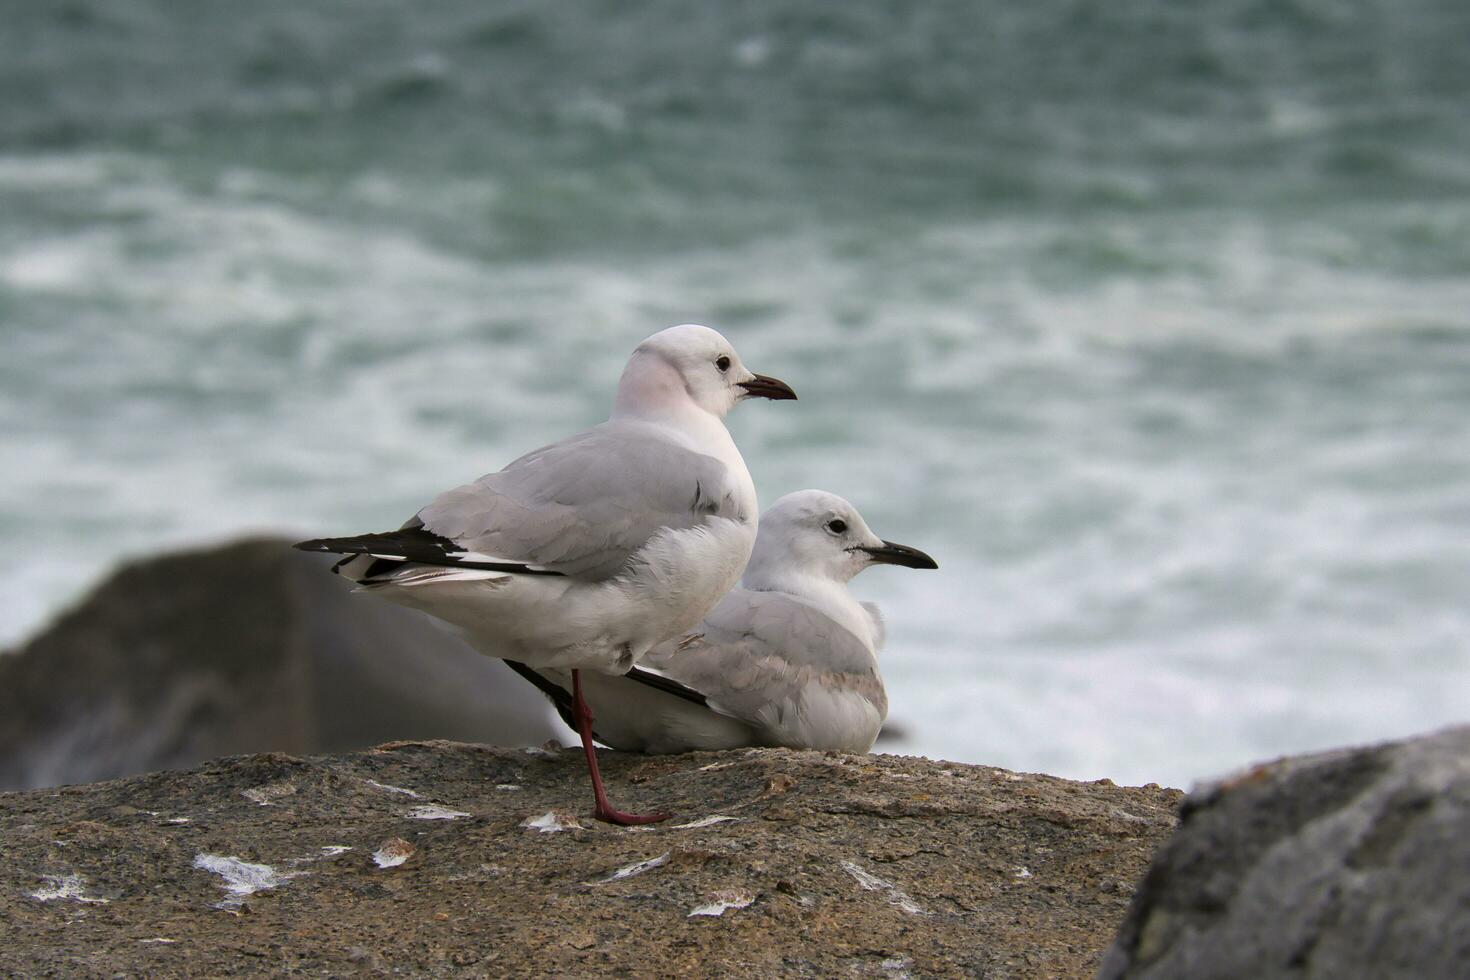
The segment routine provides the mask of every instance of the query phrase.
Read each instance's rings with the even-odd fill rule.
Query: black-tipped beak
[[[750,380],[736,383],[752,396],[765,398],[773,400],[796,400],[797,396],[793,389],[784,382],[772,377],[757,374]]]
[[[880,547],[860,546],[854,549],[868,554],[875,562],[921,569],[937,569],[938,565],[933,558],[918,549],[884,540]]]

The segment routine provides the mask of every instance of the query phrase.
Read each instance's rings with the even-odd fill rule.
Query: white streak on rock
[[[924,915],[929,914],[903,891],[893,884],[873,874],[851,861],[841,861],[841,867],[855,879],[864,890],[881,892],[889,903],[909,914]]]
[[[1015,872],[1014,877],[1018,879],[1025,879],[1033,877],[1032,873],[1025,866],[1018,866]]]
[[[899,956],[886,959],[881,962],[880,966],[887,976],[891,977],[895,980],[908,980],[912,976],[909,971],[914,965],[913,959],[908,956]]]
[[[288,859],[288,863],[292,865],[308,864],[336,857],[354,849],[350,846],[338,845],[321,846],[316,852],[303,857]]]
[[[414,845],[400,838],[394,837],[382,842],[379,847],[372,855],[373,862],[380,868],[392,868],[402,865],[415,853],[416,849]]]
[[[244,898],[256,892],[273,889],[301,873],[278,872],[268,865],[246,862],[236,857],[201,853],[195,855],[193,867],[220,875],[223,880],[222,886],[230,894],[223,902],[216,904],[217,908],[231,909],[238,908]]]
[[[471,870],[449,874],[445,880],[449,881],[486,881],[501,875],[503,871],[499,866],[485,863],[481,863],[477,868]]]
[[[166,818],[163,822],[170,825],[181,825],[191,823],[191,818],[187,817],[172,817],[170,818]]]
[[[259,805],[266,806],[273,806],[278,798],[295,794],[297,790],[296,786],[288,782],[280,782],[248,789],[242,791],[241,795]]]
[[[77,902],[107,904],[109,899],[85,895],[86,881],[84,877],[76,872],[62,876],[50,875],[41,876],[46,884],[38,890],[28,893],[31,898],[44,902],[66,900]]]
[[[470,816],[467,812],[454,810],[435,804],[413,807],[406,814],[409,818],[423,820],[452,820]]]
[[[503,791],[519,791],[523,788],[518,784],[506,783],[504,784],[497,784],[495,789]]]
[[[722,815],[712,815],[701,819],[687,823],[678,825],[674,825],[669,829],[697,829],[710,826],[724,822],[734,822],[740,820],[738,818]]]
[[[179,940],[162,937],[154,937],[137,940],[142,944],[177,944]]]
[[[562,811],[552,810],[541,816],[527,819],[520,825],[524,828],[537,830],[542,833],[553,833],[572,830],[584,829],[575,817]]]
[[[666,864],[671,856],[671,852],[666,851],[658,856],[626,866],[616,871],[602,880],[603,883],[625,880]]]
[[[707,916],[716,917],[720,916],[729,909],[744,909],[753,903],[755,896],[749,892],[741,891],[718,891],[709,896],[709,900],[706,904],[698,906],[690,911],[686,917]]]
[[[377,789],[390,793],[404,795],[416,799],[422,798],[420,794],[413,790],[386,784],[370,779],[363,780],[369,785]]]

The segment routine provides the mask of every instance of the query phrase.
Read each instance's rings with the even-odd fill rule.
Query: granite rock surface
[[[1470,727],[1460,727],[1402,742],[1279,760],[1199,790],[1184,802],[1181,828],[1157,856],[1100,975],[1103,980],[1174,978],[1417,978],[1470,976]]]
[[[392,743],[359,753],[302,758],[276,753],[219,759],[194,769],[0,796],[0,915],[8,934],[0,949],[0,975],[53,976],[353,975],[482,976],[650,975],[1091,977],[1126,911],[1133,886],[1174,826],[1179,792],[1152,785],[1136,789],[898,756],[855,756],[769,749],[656,757],[602,753],[613,802],[632,810],[672,809],[674,818],[649,828],[625,829],[594,823],[581,753],[570,749],[506,749],[437,741]]]

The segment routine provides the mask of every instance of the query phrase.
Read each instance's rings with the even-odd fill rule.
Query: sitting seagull
[[[582,670],[623,674],[659,642],[691,630],[738,579],[756,540],[757,499],[751,477],[722,419],[732,407],[746,398],[795,399],[789,385],[746,369],[725,337],[705,326],[681,325],[658,332],[636,347],[621,377],[610,421],[528,454],[470,484],[442,493],[397,531],[301,542],[301,549],[348,555],[333,568],[358,583],[360,589],[429,613],[457,628],[479,652],[540,669],[558,669],[569,675],[571,723],[580,732],[593,786],[596,818],[622,824],[650,822],[664,815],[640,816],[613,810],[603,789],[591,735],[591,717],[580,695]]]
[[[884,626],[876,605],[856,601],[846,585],[860,571],[879,563],[934,570],[938,565],[922,551],[878,538],[850,502],[826,491],[804,490],[783,497],[761,516],[755,548],[740,584],[721,601],[694,633],[659,646],[626,675],[589,677],[583,688],[598,720],[596,739],[617,749],[661,753],[757,746],[779,746],[864,753],[872,748],[888,709],[876,655],[884,640]],[[512,662],[508,665],[545,692],[569,724],[575,717],[575,680],[564,671]]]

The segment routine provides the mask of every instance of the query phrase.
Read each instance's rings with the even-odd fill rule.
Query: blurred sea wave
[[[1470,682],[1470,383],[1470,62],[1462,57],[1470,8],[1446,2],[1140,4],[674,4],[232,4],[72,0],[0,7],[0,425],[7,478],[0,480],[0,642],[18,642],[120,557],[254,528],[340,533],[399,522],[434,493],[603,416],[627,350],[657,327],[693,319],[725,330],[752,365],[793,382],[801,403],[731,416],[764,500],[810,485],[848,495],[881,533],[935,553],[941,572],[872,571],[855,584],[888,612],[890,703],[913,737],[902,750],[1074,776],[1182,783],[1267,755],[1385,737],[1463,719]]]

